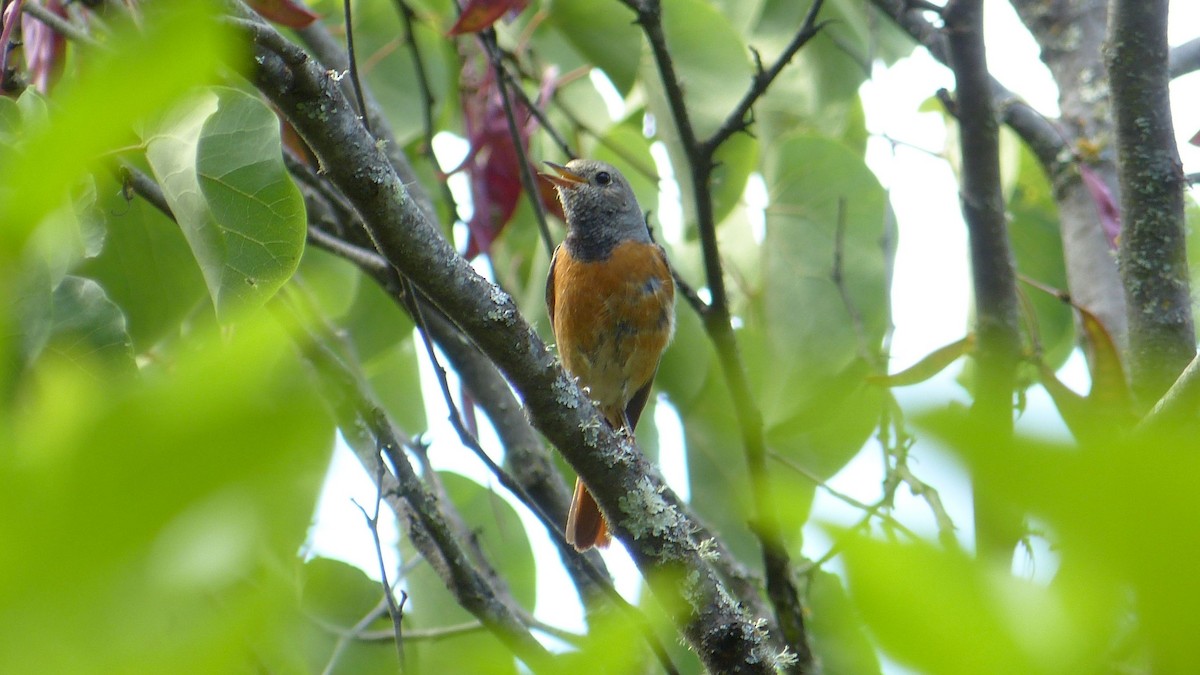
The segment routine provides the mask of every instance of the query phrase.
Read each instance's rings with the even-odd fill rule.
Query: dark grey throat
[[[618,245],[629,240],[646,242],[650,241],[649,232],[641,215],[635,218],[630,214],[615,214],[611,216],[614,221],[605,226],[587,222],[571,226],[563,244],[572,257],[582,262],[591,262],[607,259]]]

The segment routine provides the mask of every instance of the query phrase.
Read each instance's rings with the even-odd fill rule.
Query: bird
[[[565,215],[567,235],[554,252],[547,281],[546,304],[560,359],[567,372],[586,390],[612,428],[631,437],[647,402],[662,355],[674,334],[674,282],[665,250],[653,240],[644,214],[627,179],[610,164],[590,159],[573,159],[565,165],[545,162],[553,171],[540,174],[555,186]],[[594,547],[606,547],[612,540],[607,521],[584,481],[577,477],[565,530],[566,541],[582,552]]]

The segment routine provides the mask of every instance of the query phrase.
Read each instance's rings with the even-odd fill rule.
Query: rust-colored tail
[[[583,552],[593,547],[606,548],[612,540],[605,519],[592,495],[582,481],[577,478],[575,489],[569,511],[565,533],[567,542],[573,545],[577,551]]]

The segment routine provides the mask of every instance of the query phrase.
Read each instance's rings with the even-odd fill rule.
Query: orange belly
[[[561,249],[556,253],[553,281],[553,328],[563,365],[589,392],[592,399],[598,403],[611,424],[620,427],[624,409],[634,395],[653,379],[662,353],[671,339],[674,327],[674,286],[665,259],[658,245],[629,241],[616,246],[607,261],[579,262]]]

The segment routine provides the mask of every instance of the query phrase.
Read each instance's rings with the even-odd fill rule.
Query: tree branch
[[[1120,266],[1128,303],[1130,373],[1133,391],[1141,406],[1148,407],[1164,393],[1193,358],[1196,344],[1191,307],[1184,218],[1185,180],[1174,137],[1169,98],[1167,27],[1168,0],[1114,0],[1109,25],[1109,40],[1105,55],[1109,73],[1113,112],[1116,123],[1122,203],[1121,214]]]
[[[343,434],[364,466],[378,467],[379,491],[406,525],[406,531],[424,558],[429,561],[461,606],[477,618],[536,673],[550,669],[551,657],[530,633],[506,595],[494,588],[472,563],[448,523],[435,496],[421,483],[401,449],[410,443],[393,426],[367,389],[360,374],[310,325],[311,321],[300,318],[300,311],[294,306],[290,309],[305,333],[297,345],[336,396],[328,396]],[[385,455],[391,466],[391,471],[384,470]]]
[[[274,51],[275,40],[263,34],[274,30],[264,25],[252,33],[255,44],[252,76],[257,86],[276,104],[318,156],[332,181],[356,208],[373,240],[375,247],[499,366],[521,396],[534,423],[557,447],[580,474],[587,477],[602,508],[613,517],[614,528],[686,639],[711,671],[726,673],[771,672],[775,656],[754,621],[731,596],[690,535],[695,526],[653,466],[637,450],[606,426],[591,401],[559,366],[550,351],[520,315],[513,299],[475,273],[434,228],[379,148],[363,128],[331,76],[316,61],[284,59]]]
[[[999,128],[993,107],[983,35],[983,0],[953,0],[944,8],[949,62],[956,81],[956,102],[962,159],[961,198],[963,215],[968,229],[974,294],[977,372],[972,417],[995,439],[991,446],[1001,451],[1012,435],[1015,377],[1020,351],[1020,306],[1016,289],[1015,269],[1007,233],[1005,208],[1000,175]],[[976,491],[975,505],[977,548],[983,556],[1011,557],[1012,548],[1020,537],[1020,518],[993,512],[992,505]]]
[[[669,52],[662,23],[661,6],[657,0],[622,0],[637,13],[637,22],[643,29],[662,80],[669,107],[686,156],[696,210],[697,225],[711,301],[699,309],[706,330],[715,347],[724,378],[734,404],[754,498],[754,532],[761,544],[767,591],[784,644],[796,654],[795,663],[785,664],[792,672],[812,672],[816,667],[805,624],[805,612],[795,580],[789,555],[784,544],[768,472],[762,416],[752,395],[748,377],[734,334],[718,244],[711,188],[714,154],[721,141],[745,125],[745,114],[800,47],[807,42],[820,26],[814,22],[821,3],[817,0],[792,42],[768,72],[760,71],[741,102],[709,141],[698,140],[687,109],[682,87]]]
[[[1196,38],[1170,49],[1168,73],[1171,80],[1200,69],[1200,38]]]

